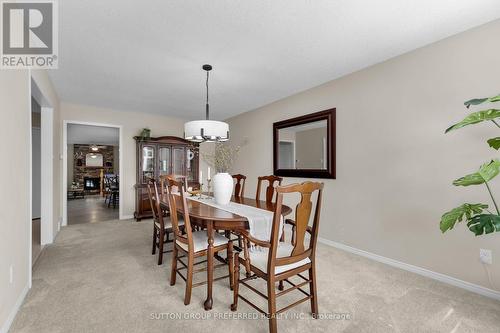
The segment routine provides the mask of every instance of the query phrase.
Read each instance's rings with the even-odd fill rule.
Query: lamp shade
[[[191,121],[184,124],[184,139],[195,142],[223,142],[229,140],[229,125],[225,122],[210,120],[194,120],[196,121]]]

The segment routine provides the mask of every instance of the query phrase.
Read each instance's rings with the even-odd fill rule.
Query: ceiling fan
[[[109,147],[105,145],[101,145],[91,144],[90,146],[90,150],[94,152],[100,151],[99,150],[99,149],[103,149]]]

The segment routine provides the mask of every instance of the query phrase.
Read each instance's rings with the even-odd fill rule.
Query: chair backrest
[[[182,182],[184,184],[184,188],[185,192],[187,190],[186,185],[186,176],[182,175],[170,174],[166,175],[161,175],[159,176],[161,192],[162,194],[166,195],[168,194],[167,189],[168,183],[168,179],[171,179]]]
[[[268,184],[268,185],[266,189],[266,197],[265,201],[268,203],[272,202],[273,200],[274,195],[275,191],[275,187],[274,183],[278,181],[278,186],[282,186],[281,185],[283,178],[277,176],[272,175],[268,176],[262,176],[258,177],[258,180],[256,196],[256,201],[260,201],[260,197],[262,182],[267,180]]]
[[[117,189],[119,188],[119,177],[118,175],[114,175],[108,178],[110,188]]]
[[[160,227],[163,228],[164,226],[163,216],[162,211],[160,206],[160,202],[158,188],[156,180],[152,178],[149,178],[147,182],[147,187],[149,199],[153,215],[154,220],[160,223]]]
[[[291,264],[302,260],[308,257],[314,262],[315,253],[320,217],[321,203],[322,199],[323,183],[310,181],[299,184],[293,184],[285,186],[280,186],[276,188],[277,196],[271,238],[271,244],[268,261],[268,272],[274,272],[274,267],[284,265]],[[278,238],[280,231],[280,225],[282,210],[283,199],[284,195],[292,194],[296,195],[296,193],[300,194],[300,201],[295,208],[295,237],[292,243],[293,249],[290,256],[284,257],[276,258],[277,249],[280,243]],[[313,209],[312,194],[318,190],[317,198],[314,209],[314,214],[312,226],[308,226]],[[304,244],[306,231],[311,237],[307,248]]]
[[[167,187],[171,220],[173,230],[175,239],[182,243],[187,244],[189,252],[194,252],[192,233],[192,229],[190,223],[189,212],[187,204],[185,188],[185,184],[172,178],[167,178]],[[181,213],[184,219],[184,235],[179,228],[179,212]],[[178,192],[174,191],[175,187],[180,190]]]
[[[232,175],[232,178],[236,180],[234,190],[234,196],[237,197],[243,197],[245,188],[246,176],[241,174],[234,174],[236,175]]]

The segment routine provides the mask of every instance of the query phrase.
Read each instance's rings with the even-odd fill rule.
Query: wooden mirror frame
[[[321,178],[336,179],[336,173],[336,108],[330,109],[273,123],[273,163],[274,175],[289,177],[314,178]],[[294,126],[300,125],[323,120],[327,120],[327,169],[278,169],[279,135],[279,130]]]

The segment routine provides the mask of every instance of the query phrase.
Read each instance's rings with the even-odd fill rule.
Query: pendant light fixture
[[[212,65],[206,64],[201,67],[206,71],[206,120],[197,120],[188,122],[184,124],[184,139],[194,142],[224,142],[229,140],[229,125],[225,122],[210,120],[209,113],[209,100],[208,91],[209,73],[212,69]]]

